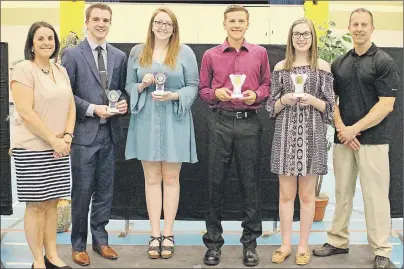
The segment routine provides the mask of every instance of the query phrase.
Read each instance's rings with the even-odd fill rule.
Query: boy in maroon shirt
[[[223,231],[221,223],[222,199],[225,195],[225,182],[228,176],[233,152],[234,150],[238,176],[243,200],[245,218],[241,225],[244,229],[240,241],[243,245],[243,263],[247,266],[256,266],[260,262],[256,249],[257,244],[256,239],[262,235],[262,227],[260,215],[260,156],[262,125],[256,111],[269,96],[270,68],[266,49],[260,46],[248,43],[243,39],[249,23],[249,12],[241,5],[231,5],[224,11],[224,28],[227,32],[227,37],[224,43],[206,51],[203,56],[200,73],[200,96],[203,101],[209,104],[213,111],[209,123],[209,171],[208,182],[209,206],[206,218],[207,232],[203,235],[203,240],[208,249],[204,257],[204,263],[208,265],[216,265],[220,263],[221,248],[224,243],[222,235]],[[241,90],[242,96],[237,98],[233,96],[237,79],[242,82]],[[235,79],[233,75],[245,75]]]

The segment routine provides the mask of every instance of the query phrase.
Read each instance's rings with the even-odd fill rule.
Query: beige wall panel
[[[403,30],[403,13],[401,9],[401,11],[396,9],[396,12],[375,12],[372,10],[370,10],[373,15],[375,28],[381,30]],[[335,22],[337,27],[340,28],[348,27],[350,14],[352,12],[342,11],[330,11],[330,20]]]
[[[23,60],[24,58],[24,48],[28,31],[31,25],[13,26],[5,26],[1,25],[1,42],[8,42],[9,62],[10,66],[14,61]],[[60,26],[58,25],[53,25],[59,35]]]
[[[250,16],[250,23],[249,28],[246,35],[246,39],[250,42],[256,44],[269,44],[271,40],[270,27],[271,22],[269,14],[270,14],[270,6],[257,6],[255,7],[249,7],[247,8],[249,12]]]
[[[200,12],[194,5],[174,4],[170,5],[164,5],[169,8],[175,13],[178,20],[180,31],[180,42],[185,44],[198,43],[198,36],[200,28],[199,25],[201,23],[201,19],[199,16]],[[152,14],[151,13],[148,18],[149,21]]]
[[[20,1],[15,0],[13,1],[1,1],[1,8],[49,8],[59,8],[60,6],[60,1]]]
[[[223,22],[224,20],[223,13],[227,5],[202,5],[198,7],[199,12],[198,43],[220,44],[224,41],[227,34],[223,27]],[[259,44],[268,44],[270,40],[269,31],[269,7],[265,6],[247,6],[250,16],[249,23],[249,27],[246,33],[246,38],[248,42]]]
[[[109,3],[113,11],[112,25],[108,37],[108,42],[127,43],[135,43],[144,42],[146,38],[149,20],[153,12],[159,5],[153,5],[127,4]]]
[[[51,25],[60,24],[60,12],[59,7],[55,8],[44,8],[40,7],[36,8],[3,8],[2,6],[1,13],[1,26],[8,25],[12,26],[21,25],[30,25],[37,21],[45,21],[51,24]]]
[[[223,23],[224,19],[223,17],[223,13],[227,5],[193,5],[191,4],[192,10],[190,13],[194,14],[198,21],[198,29],[196,30],[198,33],[198,39],[196,43],[219,44],[223,43],[226,36],[226,31],[224,30]]]
[[[289,28],[294,21],[300,18],[304,17],[304,10],[303,6],[271,6],[269,15],[270,25],[270,44],[286,44]]]
[[[330,1],[330,5],[333,4],[345,5],[361,7],[367,8],[365,6],[373,5],[384,6],[403,6],[403,3],[400,1]]]
[[[169,4],[168,7],[174,11],[178,19],[180,27],[180,40],[184,43],[201,43],[220,44],[225,40],[226,33],[223,27],[223,13],[227,5],[205,5],[183,4]],[[247,32],[246,37],[249,42],[260,44],[284,44],[286,39],[288,28],[293,21],[298,18],[304,16],[304,10],[302,6],[246,6],[250,14],[250,26]],[[149,20],[154,10],[161,5],[157,4],[133,4],[111,3],[113,11],[113,21],[108,40],[111,42],[144,42],[146,37]]]
[[[381,30],[375,30],[373,34],[372,35],[372,40],[377,46],[382,47],[393,47],[402,48],[403,46],[403,31]],[[343,29],[332,29],[333,33],[337,35],[341,35],[347,33],[347,30]]]

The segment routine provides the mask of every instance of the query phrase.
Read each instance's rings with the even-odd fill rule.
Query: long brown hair
[[[178,23],[177,19],[175,15],[169,8],[165,7],[161,7],[156,9],[151,17],[148,32],[146,41],[144,47],[140,56],[139,63],[144,67],[150,67],[152,63],[152,59],[154,47],[155,38],[154,34],[152,30],[155,16],[160,12],[164,12],[169,15],[172,21],[173,25],[173,32],[169,40],[167,54],[164,63],[171,67],[171,68],[175,68],[176,62],[176,58],[178,54],[179,50],[179,30]]]
[[[304,18],[295,21],[291,26],[289,30],[287,44],[286,52],[286,56],[284,68],[286,70],[291,70],[293,67],[293,63],[295,60],[295,49],[293,45],[292,34],[293,36],[293,29],[296,25],[304,23],[306,23],[309,27],[311,31],[312,35],[312,43],[310,48],[309,49],[309,55],[310,59],[309,60],[311,69],[317,69],[318,67],[318,58],[317,37],[315,28],[311,20]]]

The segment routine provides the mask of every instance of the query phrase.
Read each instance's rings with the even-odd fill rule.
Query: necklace
[[[35,63],[41,70],[45,75],[49,75],[50,73],[50,65],[48,70],[46,70],[42,68],[34,61]]]
[[[41,68],[41,70],[45,75],[49,75],[50,71],[51,70],[45,70]]]

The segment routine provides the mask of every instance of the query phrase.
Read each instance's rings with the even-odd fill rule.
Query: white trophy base
[[[160,96],[164,94],[165,91],[163,90],[157,90],[153,91],[153,94],[156,95]]]
[[[107,108],[107,112],[111,114],[115,114],[119,113],[119,110],[117,108],[113,108],[109,107]]]
[[[232,93],[231,96],[233,99],[240,99],[244,97],[242,93]]]
[[[295,91],[294,96],[297,97],[304,97],[305,95],[305,93],[303,92],[298,92],[296,93]]]

